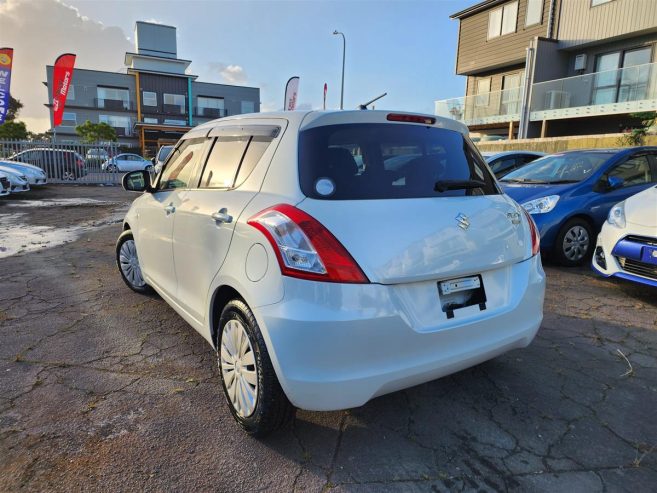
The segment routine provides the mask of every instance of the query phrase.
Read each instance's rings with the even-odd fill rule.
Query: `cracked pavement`
[[[68,225],[97,219],[101,227],[84,231],[75,242],[0,259],[0,491],[317,491],[382,492],[395,491],[653,491],[657,482],[657,290],[597,277],[587,268],[563,269],[547,264],[548,287],[543,325],[532,345],[449,377],[375,399],[361,408],[331,413],[298,412],[294,423],[260,442],[244,434],[232,419],[220,388],[214,353],[204,340],[158,297],[145,297],[128,290],[115,269],[113,251],[120,224],[102,226],[102,218],[115,214],[116,202],[128,202],[132,197],[116,188],[50,186],[24,195],[21,199],[95,197],[109,202],[88,208],[50,206],[33,210],[33,221]],[[8,213],[11,206],[0,201],[0,214]]]

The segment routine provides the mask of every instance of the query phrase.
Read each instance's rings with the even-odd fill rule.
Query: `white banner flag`
[[[294,76],[289,79],[286,86],[285,94],[284,111],[291,111],[295,110],[297,103],[297,99],[299,83],[299,76]]]

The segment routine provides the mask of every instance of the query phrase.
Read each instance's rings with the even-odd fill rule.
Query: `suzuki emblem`
[[[657,258],[657,250],[653,250],[651,254],[653,256],[651,257]]]
[[[459,213],[455,218],[458,224],[458,226],[464,230],[468,229],[470,225],[470,222],[468,218],[465,214],[461,213]]]

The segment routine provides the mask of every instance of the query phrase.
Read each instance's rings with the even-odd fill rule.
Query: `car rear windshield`
[[[299,172],[301,189],[306,196],[317,199],[336,200],[407,198],[499,194],[494,180],[480,156],[469,141],[459,132],[435,127],[411,124],[367,123],[320,126],[302,131],[299,136]]]
[[[505,182],[554,184],[559,183],[573,183],[581,181],[589,177],[608,160],[613,156],[614,152],[575,152],[550,155],[536,160],[521,168],[506,175],[501,181]]]

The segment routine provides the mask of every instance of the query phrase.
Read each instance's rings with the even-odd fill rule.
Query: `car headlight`
[[[611,208],[608,217],[607,222],[612,225],[622,229],[626,226],[625,210],[624,209],[625,202],[622,201]]]
[[[523,203],[522,206],[525,210],[531,214],[540,214],[549,212],[553,210],[559,200],[560,196],[558,195],[552,195],[536,199]]]

